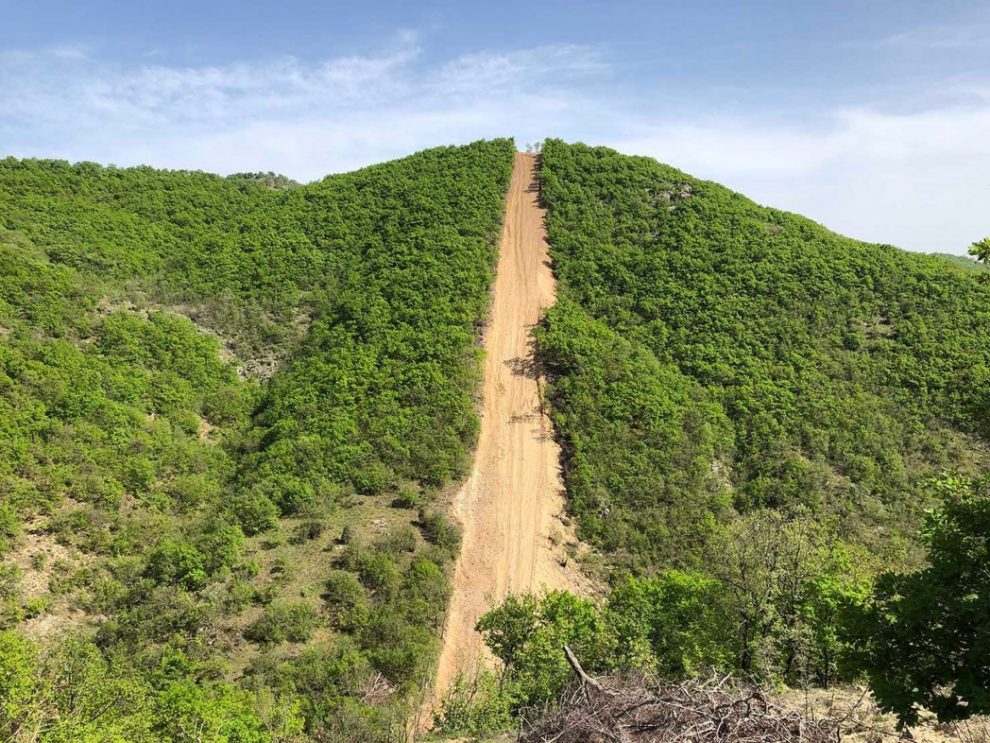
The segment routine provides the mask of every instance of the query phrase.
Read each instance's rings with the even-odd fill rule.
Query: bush
[[[322,596],[329,610],[331,620],[335,625],[344,629],[352,629],[360,626],[367,620],[370,610],[367,592],[355,575],[347,571],[335,570],[330,575],[326,582]]]
[[[279,511],[275,504],[266,496],[257,492],[252,491],[240,495],[234,499],[231,505],[231,511],[246,535],[250,536],[271,530],[278,524]]]
[[[319,521],[310,519],[297,525],[290,541],[294,544],[301,544],[319,538],[323,532],[323,524]]]
[[[312,606],[303,602],[275,602],[266,607],[261,617],[250,625],[244,632],[245,638],[254,642],[267,645],[279,644],[283,642],[306,642],[318,624],[318,617]]]
[[[656,670],[661,676],[678,678],[694,674],[705,668],[727,669],[734,665],[736,641],[734,628],[724,600],[723,589],[717,580],[698,574],[671,571],[659,577],[644,579],[630,578],[613,589],[609,597],[605,617],[610,633],[614,635],[618,667],[626,671]]]
[[[571,645],[590,671],[600,670],[607,661],[604,625],[594,604],[562,591],[553,591],[539,598],[530,595],[511,596],[501,605],[483,615],[476,626],[490,650],[503,663],[507,679],[511,682],[516,707],[545,704],[559,697],[571,680],[571,671],[562,652],[563,645]]]
[[[393,501],[391,505],[396,508],[417,509],[421,507],[423,500],[423,494],[416,488],[409,485],[405,485],[400,488],[399,493]]]
[[[177,584],[189,590],[200,589],[207,582],[206,560],[200,551],[188,543],[166,539],[159,543],[149,554],[145,574],[159,583],[166,584]]]
[[[253,489],[255,493],[263,495],[272,501],[277,507],[282,515],[288,516],[296,514],[305,506],[313,501],[315,497],[315,490],[312,483],[303,478],[292,475],[280,475],[265,479]]]
[[[389,599],[397,594],[401,585],[401,573],[392,556],[351,544],[343,556],[343,563],[345,567],[358,573],[362,583],[380,598]]]
[[[425,539],[432,544],[452,555],[455,555],[460,544],[460,529],[448,520],[444,514],[438,511],[431,511],[421,510],[419,516],[419,523]]]
[[[375,547],[396,556],[403,553],[410,553],[414,552],[419,544],[416,531],[413,527],[407,524],[403,524],[388,532],[388,534],[376,541]]]

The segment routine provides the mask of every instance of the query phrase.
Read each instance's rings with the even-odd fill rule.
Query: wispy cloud
[[[301,115],[313,110],[332,111],[360,100],[363,105],[403,94],[406,68],[418,57],[419,48],[408,42],[397,50],[377,56],[340,57],[308,66],[290,57],[206,67],[174,67],[151,65],[132,70],[122,70],[86,55],[82,50],[51,49],[33,53],[13,52],[0,57],[0,73],[12,82],[0,89],[0,103],[7,115],[56,125],[98,123],[102,126],[125,119],[132,124],[197,122],[214,123],[251,115]]]
[[[675,116],[656,103],[618,91],[620,68],[605,48],[563,44],[476,53],[432,63],[415,33],[405,32],[378,53],[310,62],[290,57],[249,60],[228,65],[189,67],[154,64],[122,69],[82,46],[0,53],[0,153],[229,172],[256,169],[280,171],[298,179],[314,179],[430,146],[512,134],[524,142],[550,136],[610,145],[628,153],[651,155],[700,176],[721,181],[763,202],[804,213],[851,236],[921,249],[963,251],[970,242],[990,232],[990,136],[990,94],[980,85],[918,92],[919,107],[894,113],[881,104],[831,108],[799,121],[780,110],[755,110],[746,118],[703,109]]]
[[[0,53],[0,95],[0,145],[18,154],[118,161],[121,165],[141,162],[170,167],[196,167],[226,171],[255,167],[280,168],[297,177],[312,178],[425,146],[486,136],[503,136],[520,131],[517,118],[530,114],[534,133],[550,123],[545,114],[567,108],[575,96],[560,96],[559,85],[589,79],[608,70],[601,51],[580,45],[550,45],[521,50],[468,54],[434,66],[425,65],[416,34],[405,31],[389,49],[377,54],[331,58],[311,64],[291,57],[200,67],[146,66],[124,70],[79,50],[71,55],[60,49]]]
[[[523,88],[550,80],[559,83],[607,70],[608,66],[600,50],[585,46],[558,44],[504,53],[482,53],[466,55],[444,65],[434,77],[433,82],[438,89],[448,93],[479,92],[502,89],[506,87]]]
[[[957,50],[990,48],[990,38],[987,34],[987,26],[984,22],[972,24],[941,24],[922,27],[891,35],[881,40],[879,45],[894,48],[903,48],[919,50]]]

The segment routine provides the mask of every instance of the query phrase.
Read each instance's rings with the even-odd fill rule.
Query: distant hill
[[[933,253],[932,255],[941,259],[963,270],[983,272],[990,271],[990,267],[985,264],[981,263],[970,257],[944,253]]]

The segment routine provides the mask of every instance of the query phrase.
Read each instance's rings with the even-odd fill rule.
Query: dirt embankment
[[[555,302],[555,282],[551,271],[544,224],[545,210],[540,206],[537,159],[532,155],[517,152],[507,202],[489,326],[486,331],[482,415],[478,445],[471,475],[457,494],[452,509],[463,526],[463,543],[455,571],[453,590],[434,687],[433,700],[439,699],[459,673],[470,673],[486,658],[483,643],[473,628],[482,614],[509,594],[551,588],[578,588],[578,567],[565,559],[562,542],[573,538],[559,520],[563,510],[563,489],[560,473],[560,453],[541,399],[543,376],[535,358],[532,331],[544,311]]]

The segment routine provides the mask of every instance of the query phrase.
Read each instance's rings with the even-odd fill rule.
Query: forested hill
[[[600,549],[584,562],[610,584],[606,600],[553,592],[541,597],[512,597],[483,617],[478,626],[503,666],[497,687],[483,703],[452,706],[447,718],[451,733],[484,726],[492,708],[527,713],[573,699],[573,670],[558,649],[567,645],[590,674],[674,679],[715,672],[801,688],[867,681],[880,706],[913,725],[924,707],[944,721],[986,711],[987,528],[986,474],[990,471],[990,285],[982,270],[962,270],[939,256],[923,256],[843,238],[805,218],[764,207],[715,183],[701,181],[653,160],[550,139],[542,150],[542,193],[559,299],[537,330],[538,351],[547,372],[550,409],[562,446],[566,499],[580,536]],[[565,737],[582,726],[623,719],[626,712],[561,715],[542,729]]]
[[[928,501],[924,481],[944,468],[971,474],[987,469],[990,428],[990,286],[977,271],[962,272],[942,259],[843,238],[804,218],[759,205],[717,184],[701,181],[650,159],[550,140],[543,149],[543,192],[560,301],[549,314],[540,342],[554,379],[551,392],[557,425],[566,449],[565,475],[570,502],[583,535],[612,555],[615,563],[642,570],[674,565],[696,567],[707,561],[705,545],[738,515],[773,509],[792,515],[809,515],[848,542],[898,562],[912,559],[910,543]]]
[[[478,335],[485,319],[514,147],[509,139],[433,150],[303,186],[274,173],[209,174],[7,158],[0,168],[0,740],[379,741],[402,739],[433,663],[460,537],[438,494],[464,475],[477,432]],[[679,677],[704,668],[799,684],[863,678],[894,658],[882,635],[908,626],[892,611],[907,584],[876,575],[924,564],[918,532],[923,512],[942,498],[950,507],[928,518],[929,571],[945,595],[921,608],[966,604],[962,631],[919,610],[911,621],[946,633],[967,654],[982,609],[951,583],[957,559],[942,537],[955,535],[985,573],[985,536],[965,537],[975,478],[990,471],[990,286],[984,268],[855,241],[645,158],[551,140],[542,148],[542,191],[558,299],[535,333],[560,444],[569,509],[590,549],[564,546],[613,585],[608,600],[570,597],[512,598],[479,625],[505,668],[496,685],[483,677],[451,711],[460,732],[510,726],[510,712],[541,707],[563,693],[571,672],[559,649],[567,642],[592,672],[652,671]],[[927,663],[937,655],[907,632],[904,647]],[[858,634],[846,614],[882,629]],[[910,715],[911,694],[888,705]]]
[[[477,427],[472,401],[478,375],[476,335],[484,318],[514,147],[508,139],[434,150],[302,187],[266,173],[225,178],[199,173],[11,159],[0,161],[0,634],[0,738],[60,740],[296,740],[301,736],[379,740],[403,730],[409,700],[432,662],[457,536],[432,503],[437,488],[462,474]]]

